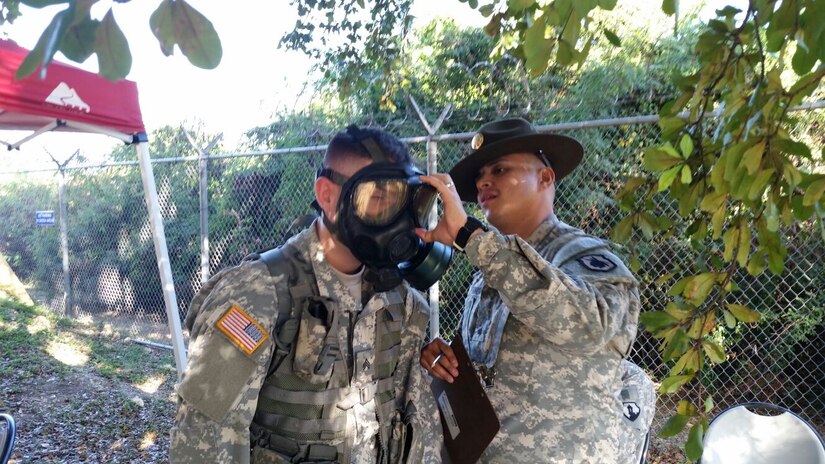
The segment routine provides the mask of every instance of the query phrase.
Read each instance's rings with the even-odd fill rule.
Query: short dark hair
[[[359,138],[372,138],[390,162],[402,164],[413,164],[412,156],[406,144],[396,137],[381,129],[364,127],[358,129],[359,137],[355,136],[352,131],[342,131],[337,133],[329,143],[323,161],[323,166],[328,166],[331,162],[353,157],[372,159],[373,157]]]

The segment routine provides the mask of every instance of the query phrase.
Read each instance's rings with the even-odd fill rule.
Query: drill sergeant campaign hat
[[[582,161],[583,147],[577,140],[563,135],[539,133],[527,120],[520,118],[509,118],[487,123],[480,128],[471,141],[472,151],[455,165],[449,172],[461,199],[466,202],[477,202],[476,178],[482,167],[495,160],[506,155],[516,153],[533,153],[554,170],[557,182],[568,174]]]

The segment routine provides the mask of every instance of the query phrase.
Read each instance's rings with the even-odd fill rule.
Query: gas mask
[[[372,283],[377,291],[386,291],[400,284],[402,279],[407,280],[414,288],[424,291],[440,279],[450,265],[453,255],[452,248],[436,242],[426,243],[415,234],[415,228],[426,228],[437,194],[436,189],[418,180],[423,173],[412,165],[385,162],[383,152],[376,156],[377,144],[368,138],[364,145],[376,161],[360,170],[348,179],[329,168],[323,168],[318,171],[318,176],[326,177],[343,187],[337,206],[337,220],[334,225],[324,217],[325,225],[366,267],[365,278]]]

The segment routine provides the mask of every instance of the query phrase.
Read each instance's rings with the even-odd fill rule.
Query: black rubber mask
[[[338,204],[336,225],[325,219],[325,224],[367,269],[365,276],[375,287],[376,291],[386,291],[400,284],[402,279],[407,280],[416,289],[425,290],[438,281],[448,268],[453,256],[453,249],[440,243],[426,243],[415,234],[415,228],[426,228],[438,191],[418,179],[423,173],[412,165],[382,162],[375,162],[360,170],[347,180],[340,174],[328,168],[320,169],[317,175],[327,177],[337,183],[344,181]]]

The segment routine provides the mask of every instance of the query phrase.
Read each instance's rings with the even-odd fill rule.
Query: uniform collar
[[[534,246],[545,241],[549,238],[554,238],[558,236],[560,228],[564,224],[559,221],[555,214],[552,213],[542,221],[530,235],[527,239],[528,243]]]

